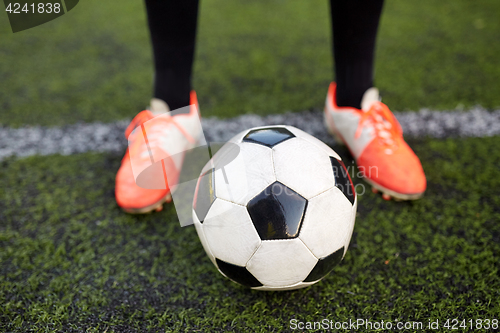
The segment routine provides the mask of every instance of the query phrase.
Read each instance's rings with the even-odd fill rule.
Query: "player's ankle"
[[[343,87],[337,84],[336,98],[336,102],[337,106],[342,107],[350,107],[358,109],[361,109],[361,104],[364,94],[372,85],[363,85],[349,86]]]

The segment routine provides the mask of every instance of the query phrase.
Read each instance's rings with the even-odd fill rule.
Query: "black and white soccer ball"
[[[210,259],[222,274],[237,283],[257,290],[288,290],[306,287],[319,281],[331,271],[343,258],[348,247],[355,222],[357,199],[353,184],[339,155],[324,143],[303,131],[291,126],[268,126],[249,129],[238,134],[222,147],[205,166],[198,180],[193,205],[193,220],[201,242]]]

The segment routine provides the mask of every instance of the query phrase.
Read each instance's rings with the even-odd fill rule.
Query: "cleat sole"
[[[122,206],[122,210],[130,214],[144,214],[149,213],[153,211],[159,212],[163,210],[163,205],[166,201],[168,203],[172,202],[172,197],[170,193],[168,193],[165,197],[161,199],[157,202],[151,205],[141,208],[123,208]]]
[[[399,193],[386,188],[366,178],[364,178],[365,181],[372,186],[372,190],[374,193],[381,192],[382,192],[382,196],[384,200],[390,200],[391,198],[395,200],[396,201],[403,201],[416,200],[422,197],[424,193],[425,192],[417,193]],[[378,191],[376,192],[373,191]]]

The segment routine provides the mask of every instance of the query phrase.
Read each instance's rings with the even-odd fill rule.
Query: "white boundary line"
[[[124,137],[124,131],[128,124],[128,119],[111,123],[93,123],[69,125],[61,127],[43,127],[39,126],[25,127],[15,129],[0,126],[0,160],[13,155],[24,157],[38,154],[43,155],[58,154],[67,155],[91,151],[98,152],[124,152],[128,142]],[[402,125],[405,137],[431,137],[435,138],[458,137],[484,137],[500,135],[500,110],[488,111],[480,106],[467,111],[433,111],[426,109],[416,112],[395,112],[396,117]],[[264,116],[246,115],[228,119],[206,118],[202,120],[204,130],[207,141],[218,142],[224,142],[242,130],[257,126],[282,124],[295,126],[313,135],[330,145],[336,144],[334,140],[326,131],[323,124],[322,111],[317,110]]]

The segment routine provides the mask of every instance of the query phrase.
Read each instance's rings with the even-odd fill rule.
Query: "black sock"
[[[145,0],[153,50],[155,70],[154,85],[154,97],[164,100],[169,106],[171,110],[190,105],[191,77],[195,46],[198,10],[198,0]]]
[[[361,100],[364,93],[367,89],[373,86],[373,69],[375,42],[378,26],[383,4],[383,0],[330,0],[331,13],[333,33],[333,49],[335,64],[335,72],[337,87],[337,105],[360,108]]]

